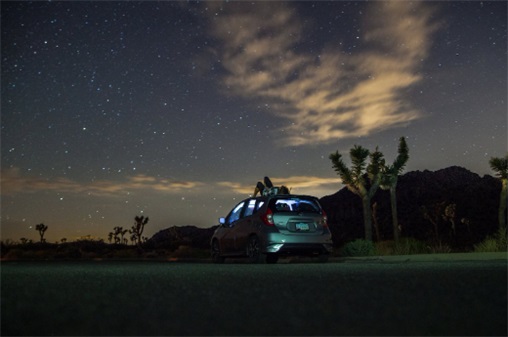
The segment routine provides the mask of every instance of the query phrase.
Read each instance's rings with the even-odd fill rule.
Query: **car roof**
[[[317,197],[309,195],[293,194],[274,194],[276,195],[271,195],[254,197],[248,198],[244,200],[255,199],[262,199],[264,200],[276,198],[296,198],[294,197],[303,198],[319,199]]]

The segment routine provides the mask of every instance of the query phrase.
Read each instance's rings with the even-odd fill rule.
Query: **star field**
[[[457,164],[481,175],[491,173],[488,162],[491,156],[503,156],[507,150],[507,67],[506,2],[403,2],[399,1],[303,2],[122,2],[1,2],[1,115],[2,239],[38,238],[34,226],[43,221],[49,228],[46,235],[49,241],[70,240],[86,235],[105,239],[114,226],[131,227],[135,215],[143,214],[150,217],[146,235],[174,225],[212,226],[240,200],[251,195],[256,182],[268,174],[277,183],[293,187],[293,192],[323,196],[338,191],[342,186],[327,157],[336,150],[346,153],[355,143],[370,148],[379,147],[389,162],[395,157],[398,137],[405,135],[411,152],[407,170],[436,170]]]

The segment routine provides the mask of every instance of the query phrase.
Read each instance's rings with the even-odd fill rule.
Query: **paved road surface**
[[[485,261],[389,262],[371,261],[350,261],[345,263],[253,265],[235,263],[220,265],[206,264],[147,262],[3,262],[1,266],[1,335],[227,335],[507,335],[507,265],[506,260]]]

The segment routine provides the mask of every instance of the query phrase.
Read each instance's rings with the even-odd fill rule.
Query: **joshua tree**
[[[498,212],[499,225],[500,229],[506,229],[506,218],[505,214],[507,205],[507,196],[508,164],[508,153],[504,158],[492,157],[489,162],[491,169],[496,172],[496,176],[501,180],[502,186],[500,197],[499,214]]]
[[[442,243],[441,238],[441,234],[443,231],[443,225],[449,223],[450,227],[449,236],[456,236],[456,228],[455,224],[456,220],[456,204],[443,201],[441,202],[435,203],[427,205],[423,205],[419,208],[424,218],[430,222],[433,226],[435,236],[436,244],[441,245]]]
[[[45,232],[48,228],[48,226],[47,226],[42,223],[37,225],[36,224],[35,229],[39,232],[40,238],[40,243],[45,242],[44,235]]]
[[[444,210],[443,219],[451,224],[451,232],[455,237],[456,233],[456,225],[455,221],[456,215],[456,204],[448,204]]]
[[[399,141],[398,154],[395,160],[391,165],[383,167],[383,173],[381,185],[380,187],[385,190],[389,190],[390,192],[392,220],[394,240],[396,244],[399,240],[399,230],[397,210],[396,191],[398,177],[404,168],[409,158],[408,151],[408,147],[404,137],[400,137]]]
[[[384,165],[383,155],[376,146],[376,151],[371,154],[369,150],[357,145],[350,150],[350,155],[352,166],[350,170],[344,163],[342,157],[338,152],[332,153],[329,157],[333,164],[333,167],[349,190],[361,197],[362,201],[365,232],[365,239],[372,241],[372,222],[371,199],[381,183],[382,169]],[[370,157],[370,164],[366,163],[367,157]]]
[[[127,231],[128,230],[124,230],[123,227],[116,226],[115,228],[114,226],[114,232],[110,234],[112,234],[114,241],[115,244],[118,244],[123,243],[123,237]]]
[[[124,244],[125,242],[124,236],[128,231],[126,228],[124,231],[123,227],[116,226],[115,228],[114,226],[114,231],[113,233],[109,233],[108,239],[111,241],[111,237],[114,238],[115,245],[116,244]]]
[[[128,239],[124,238],[125,234],[129,231],[126,229],[125,230],[121,227],[120,226],[121,230],[120,234],[121,236],[121,240],[122,244],[126,244],[127,240]]]
[[[135,219],[135,224],[134,224],[129,232],[130,233],[132,234],[131,239],[133,242],[137,242],[137,245],[140,246],[142,242],[142,234],[145,226],[149,220],[149,218],[148,217],[140,216],[136,216]]]

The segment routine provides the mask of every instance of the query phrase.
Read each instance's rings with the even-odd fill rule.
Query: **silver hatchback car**
[[[310,196],[285,194],[255,197],[246,199],[237,204],[226,217],[219,219],[220,225],[215,231],[211,240],[211,250],[212,258],[215,263],[223,263],[226,257],[235,257],[244,256],[254,263],[264,260],[268,263],[276,263],[280,255],[298,255],[317,256],[321,262],[325,262],[332,251],[332,240],[326,216],[317,198]]]

